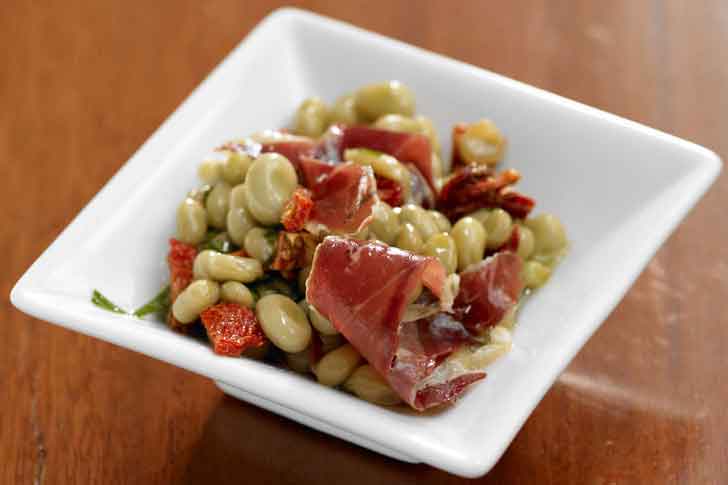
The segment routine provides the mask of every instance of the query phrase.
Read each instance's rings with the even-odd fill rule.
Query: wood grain
[[[225,397],[207,380],[170,366],[27,317],[13,309],[5,296],[0,302],[0,396],[0,483],[411,483],[460,483],[459,479],[423,465],[405,465],[310,430],[269,413]],[[5,258],[0,290],[6,296],[21,274],[132,153],[239,40],[274,7],[273,2],[119,1],[24,2],[0,1],[0,81],[1,253]],[[728,293],[728,226],[722,222],[728,200],[728,183],[724,175],[659,252],[627,296],[543,400],[494,470],[481,483],[600,484],[719,484],[728,481],[728,389],[722,382],[728,362],[728,320],[724,296]],[[299,5],[495,71],[704,144],[725,156],[728,152],[728,64],[722,54],[728,41],[728,10],[721,0],[628,2],[417,2],[303,2]]]

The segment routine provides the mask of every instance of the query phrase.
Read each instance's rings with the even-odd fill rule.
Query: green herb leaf
[[[98,291],[99,290],[94,289],[93,291],[91,300],[93,304],[105,310],[121,314],[128,314],[128,312],[115,304]]]
[[[169,308],[169,294],[170,288],[168,284],[156,295],[149,301],[133,312],[134,316],[141,318],[149,314],[158,313],[166,313]]]

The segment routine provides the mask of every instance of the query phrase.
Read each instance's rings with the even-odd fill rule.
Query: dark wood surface
[[[462,480],[424,465],[404,465],[223,396],[208,380],[160,362],[28,317],[12,308],[6,296],[20,275],[120,166],[218,62],[275,5],[262,1],[235,2],[163,1],[36,2],[0,1],[0,200],[2,274],[0,282],[0,446],[0,483],[438,483],[456,483]],[[724,380],[728,359],[728,228],[724,216],[728,202],[728,181],[723,175],[660,251],[619,306],[548,393],[484,483],[585,484],[728,484],[728,388]],[[527,82],[703,144],[728,156],[728,5],[721,1],[625,1],[619,2],[362,2],[309,1],[302,6]]]

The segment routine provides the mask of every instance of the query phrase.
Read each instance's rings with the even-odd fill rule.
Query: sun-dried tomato
[[[305,232],[292,232],[280,231],[276,248],[277,248],[274,260],[271,264],[271,269],[283,272],[302,268],[311,264],[317,241],[315,237],[309,233]]]
[[[496,174],[486,166],[471,164],[458,169],[444,185],[438,196],[437,208],[453,221],[480,208],[502,208],[517,218],[525,218],[536,203],[532,199],[513,190],[511,186],[520,179],[520,174],[515,170],[509,169]]]
[[[228,356],[240,356],[245,349],[263,346],[266,338],[256,317],[252,310],[235,303],[220,303],[203,311],[200,316],[215,353]]]
[[[170,239],[170,248],[167,259],[170,273],[170,302],[174,302],[176,298],[191,282],[193,278],[193,266],[194,260],[197,254],[197,249],[193,246],[174,239]]]
[[[380,199],[393,207],[401,206],[404,202],[402,185],[390,179],[375,175],[377,187],[377,193]]]
[[[300,186],[294,192],[291,198],[286,204],[283,210],[281,221],[287,231],[294,232],[303,230],[305,224],[309,218],[314,204],[309,190]]]

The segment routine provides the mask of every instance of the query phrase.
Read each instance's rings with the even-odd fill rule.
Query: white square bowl
[[[666,134],[503,77],[426,51],[303,11],[286,9],[272,13],[229,55],[121,169],[20,279],[10,295],[14,305],[28,314],[163,360],[216,380],[225,392],[320,430],[402,460],[425,463],[468,478],[483,475],[493,466],[554,380],[611,311],[664,240],[714,180],[721,169],[721,160],[709,150]],[[228,139],[264,128],[286,126],[301,99],[314,94],[332,98],[369,81],[397,78],[412,87],[418,98],[418,111],[432,117],[449,152],[447,136],[452,123],[486,116],[494,120],[510,140],[506,166],[516,166],[524,176],[519,190],[536,198],[538,207],[562,218],[572,242],[571,250],[550,281],[529,300],[520,314],[512,353],[489,368],[489,378],[473,387],[457,404],[436,414],[418,415],[377,407],[289,372],[256,361],[215,356],[205,344],[171,332],[162,324],[104,312],[89,303],[91,289],[98,288],[124,307],[135,307],[157,291],[167,278],[165,259],[168,237],[174,233],[174,209],[183,195],[196,184],[196,165],[211,148]]]

